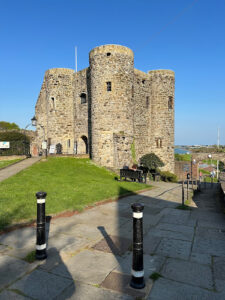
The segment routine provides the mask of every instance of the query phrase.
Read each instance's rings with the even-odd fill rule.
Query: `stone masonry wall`
[[[157,70],[153,71],[150,71],[149,74],[151,78],[151,139],[151,151],[157,155],[161,158],[165,165],[161,170],[166,170],[174,172],[174,72],[169,70]]]
[[[150,149],[150,141],[149,139],[151,127],[151,83],[149,75],[145,73],[135,69],[134,72],[134,84],[133,82],[134,89],[133,94],[134,92],[134,141],[136,157],[137,162],[144,154],[149,153]]]
[[[131,145],[135,145],[136,161],[145,154],[153,152],[161,158],[165,164],[164,170],[174,171],[174,72],[169,70],[157,70],[147,73],[134,69],[134,58],[132,50],[126,47],[118,45],[105,45],[93,49],[89,55],[89,67],[76,73],[70,69],[51,69],[46,72],[43,83],[36,106],[37,130],[36,144],[41,148],[41,143],[45,138],[50,144],[63,143],[63,154],[84,154],[88,150],[92,159],[100,165],[117,169],[125,165],[132,165]]]
[[[88,132],[88,100],[87,77],[88,69],[84,69],[84,70],[78,72],[74,74],[74,127],[75,125],[74,134],[74,139],[77,144],[77,154],[84,154],[86,153],[86,149],[84,141],[84,140],[81,138],[85,136],[88,140],[89,135]],[[86,96],[86,102],[83,100],[85,100],[84,95]]]
[[[73,79],[74,71],[69,69],[59,69],[51,69],[46,72],[45,75],[43,90],[40,96],[40,103],[36,107],[36,115],[38,115],[37,122],[38,139],[43,141],[44,139],[48,141],[49,144],[55,144],[60,143],[62,144],[64,153],[73,154],[74,134],[74,114],[73,112],[74,108],[73,91],[74,93],[73,84]]]
[[[133,108],[132,89],[134,72],[133,63],[133,52],[129,49],[125,47],[117,45],[108,45],[95,48],[89,54],[91,81],[91,92],[92,102],[91,106],[92,124],[92,159],[99,164],[104,166],[120,168],[126,163],[132,164],[130,145],[127,148],[129,155],[120,153],[120,147],[114,146],[113,141],[116,142],[113,138],[114,134],[122,134],[125,138],[128,137],[133,136]],[[107,82],[110,82],[111,86],[111,91],[107,91]],[[113,160],[119,156],[120,160]],[[127,160],[129,156],[129,162]]]

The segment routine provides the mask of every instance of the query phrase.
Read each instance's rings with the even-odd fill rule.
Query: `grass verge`
[[[149,277],[151,279],[154,281],[155,281],[161,277],[162,277],[162,275],[156,272],[152,273]]]
[[[29,263],[33,263],[36,259],[35,255],[36,253],[36,251],[34,250],[32,251],[26,255],[26,258],[25,256],[24,260]]]
[[[0,169],[2,168],[6,168],[5,167],[15,163],[23,159],[13,159],[15,160],[10,160],[0,161]]]
[[[66,211],[81,211],[88,206],[105,199],[113,198],[150,187],[149,185],[142,184],[134,182],[121,182],[114,179],[116,174],[108,171],[104,168],[95,166],[90,159],[80,159],[65,157],[47,158],[47,161],[41,161],[0,183],[0,231],[10,225],[23,221],[30,221],[36,218],[36,202],[35,193],[39,191],[43,191],[47,192],[46,205],[46,215],[57,214]]]

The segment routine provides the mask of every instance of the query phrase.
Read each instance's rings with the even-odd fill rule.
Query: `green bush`
[[[160,171],[160,174],[162,181],[169,182],[177,182],[177,180],[178,180],[176,175],[175,174],[168,171]]]
[[[155,154],[153,153],[149,153],[151,154],[147,154],[141,157],[140,162],[145,167],[151,172],[156,172],[156,171],[159,167],[163,167],[164,165],[164,164],[160,158]]]
[[[180,154],[176,153],[175,156],[175,160],[178,161],[191,161],[191,154]]]
[[[0,129],[7,130],[18,130],[20,129],[18,125],[17,124],[3,121],[0,121]]]

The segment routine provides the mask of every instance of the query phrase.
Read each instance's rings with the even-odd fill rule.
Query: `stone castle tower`
[[[41,90],[36,105],[37,131],[37,143],[40,149],[43,140],[47,140],[49,146],[59,143],[63,145],[63,153],[70,154],[80,154],[89,153],[92,159],[99,165],[118,169],[125,165],[131,165],[133,161],[148,153],[153,152],[161,158],[165,164],[164,169],[174,172],[174,72],[170,70],[156,70],[145,73],[134,68],[134,56],[132,50],[126,47],[118,45],[105,45],[93,49],[89,55],[89,67],[76,73],[72,69],[57,68],[46,71]]]

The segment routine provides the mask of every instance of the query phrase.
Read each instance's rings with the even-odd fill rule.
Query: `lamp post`
[[[209,153],[208,158],[211,159],[211,166],[212,164],[212,155],[210,154]]]
[[[35,116],[31,119],[31,123],[30,123],[27,125],[26,126],[24,130],[24,155],[28,156],[29,155],[25,153],[25,148],[26,150],[25,146],[26,142],[26,131],[29,126],[36,126],[37,118],[36,120]]]
[[[47,142],[45,138],[45,133],[44,126],[42,125],[39,126],[43,129],[43,137],[42,150],[43,148],[43,143],[44,143],[45,157],[47,160]]]

